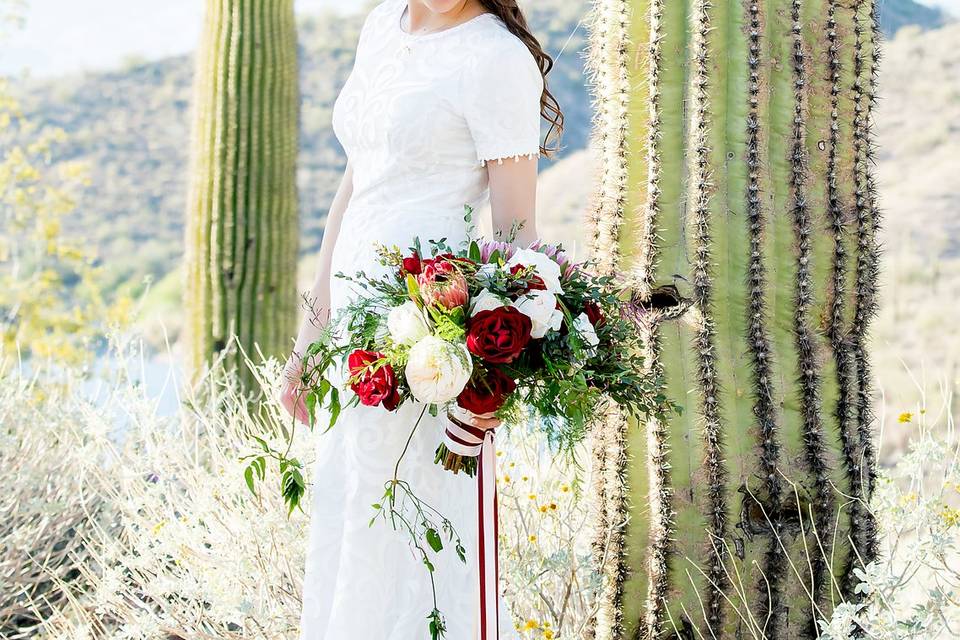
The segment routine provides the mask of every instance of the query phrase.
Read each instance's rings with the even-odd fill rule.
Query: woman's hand
[[[495,429],[501,425],[501,421],[497,418],[493,412],[482,414],[475,414],[458,406],[452,416],[464,423],[483,430]]]
[[[305,425],[309,425],[309,414],[305,402],[305,393],[301,383],[303,367],[301,357],[294,352],[288,359],[282,373],[283,379],[278,399],[282,407],[294,418]]]

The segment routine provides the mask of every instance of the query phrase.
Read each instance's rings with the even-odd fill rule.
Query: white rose
[[[472,371],[472,360],[465,344],[455,344],[429,334],[420,340],[411,348],[405,371],[406,380],[414,397],[422,403],[445,403],[457,397],[470,379]]]
[[[536,274],[542,279],[547,290],[555,294],[563,293],[560,282],[561,270],[559,264],[545,254],[532,249],[518,249],[505,264],[508,271],[514,266],[521,265],[528,267],[533,267]]]
[[[530,318],[532,324],[531,337],[536,338],[543,338],[549,330],[558,331],[563,319],[563,312],[556,308],[556,296],[548,290],[534,290],[522,296],[511,305],[519,311]]]
[[[471,317],[482,311],[492,310],[504,306],[507,304],[498,296],[487,289],[482,289],[480,293],[472,300],[470,312]]]
[[[599,343],[599,339],[592,323],[586,313],[582,313],[574,319],[573,325],[575,330],[580,336],[586,344],[589,352],[594,352]]]
[[[430,334],[430,329],[426,319],[413,301],[407,301],[402,305],[392,308],[387,317],[387,325],[390,335],[395,343],[400,344],[411,345]]]

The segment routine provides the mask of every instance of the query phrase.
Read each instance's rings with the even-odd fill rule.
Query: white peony
[[[473,299],[470,309],[470,315],[472,316],[482,311],[492,310],[506,305],[507,303],[498,296],[487,289],[482,289],[480,293]]]
[[[511,305],[519,311],[530,318],[532,324],[531,337],[536,338],[542,338],[551,330],[559,330],[563,320],[563,312],[557,308],[556,296],[552,292],[544,290],[533,290],[522,296]]]
[[[412,394],[419,401],[425,403],[445,403],[457,397],[470,379],[472,371],[472,360],[465,344],[455,344],[434,336],[429,335],[419,340],[410,350],[405,372],[406,379]]]
[[[599,339],[592,323],[586,313],[582,313],[574,319],[573,325],[575,330],[580,336],[586,344],[589,352],[594,352],[599,343]]]
[[[412,345],[431,333],[427,320],[413,301],[407,301],[402,305],[392,308],[387,317],[387,325],[390,336],[396,344]]]
[[[545,254],[532,249],[518,249],[505,264],[508,271],[516,265],[522,265],[526,267],[533,267],[535,272],[543,281],[548,291],[557,294],[562,293],[562,288],[560,283],[561,271],[559,264]]]

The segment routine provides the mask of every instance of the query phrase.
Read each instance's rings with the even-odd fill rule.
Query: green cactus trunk
[[[629,273],[647,307],[650,368],[662,377],[665,393],[686,410],[665,420],[637,426],[614,414],[594,431],[599,533],[594,546],[603,580],[594,628],[597,640],[645,638],[766,638],[777,640],[817,637],[816,619],[829,617],[836,602],[854,598],[853,568],[877,555],[875,525],[866,504],[874,485],[870,373],[865,340],[875,304],[878,216],[872,171],[871,112],[874,103],[878,29],[874,0],[594,0],[591,24],[591,63],[597,103],[596,134],[602,170],[593,220],[593,251],[602,269]]]
[[[194,89],[193,136],[186,233],[185,336],[188,369],[195,380],[212,357],[226,351],[229,364],[239,371],[248,388],[254,388],[251,373],[243,364],[243,351],[256,361],[260,354],[279,356],[289,350],[296,320],[296,272],[298,245],[296,170],[299,101],[296,30],[292,0],[207,0],[203,36],[198,53]]]

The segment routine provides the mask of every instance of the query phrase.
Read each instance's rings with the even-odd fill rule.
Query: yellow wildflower
[[[529,537],[529,541],[531,542],[535,542],[537,541],[537,537],[535,534],[531,534]]]
[[[898,418],[898,422],[903,423],[907,423],[911,422],[913,418],[913,414],[909,412],[902,412]]]
[[[944,524],[948,527],[953,527],[960,523],[960,510],[944,505],[941,514]]]

